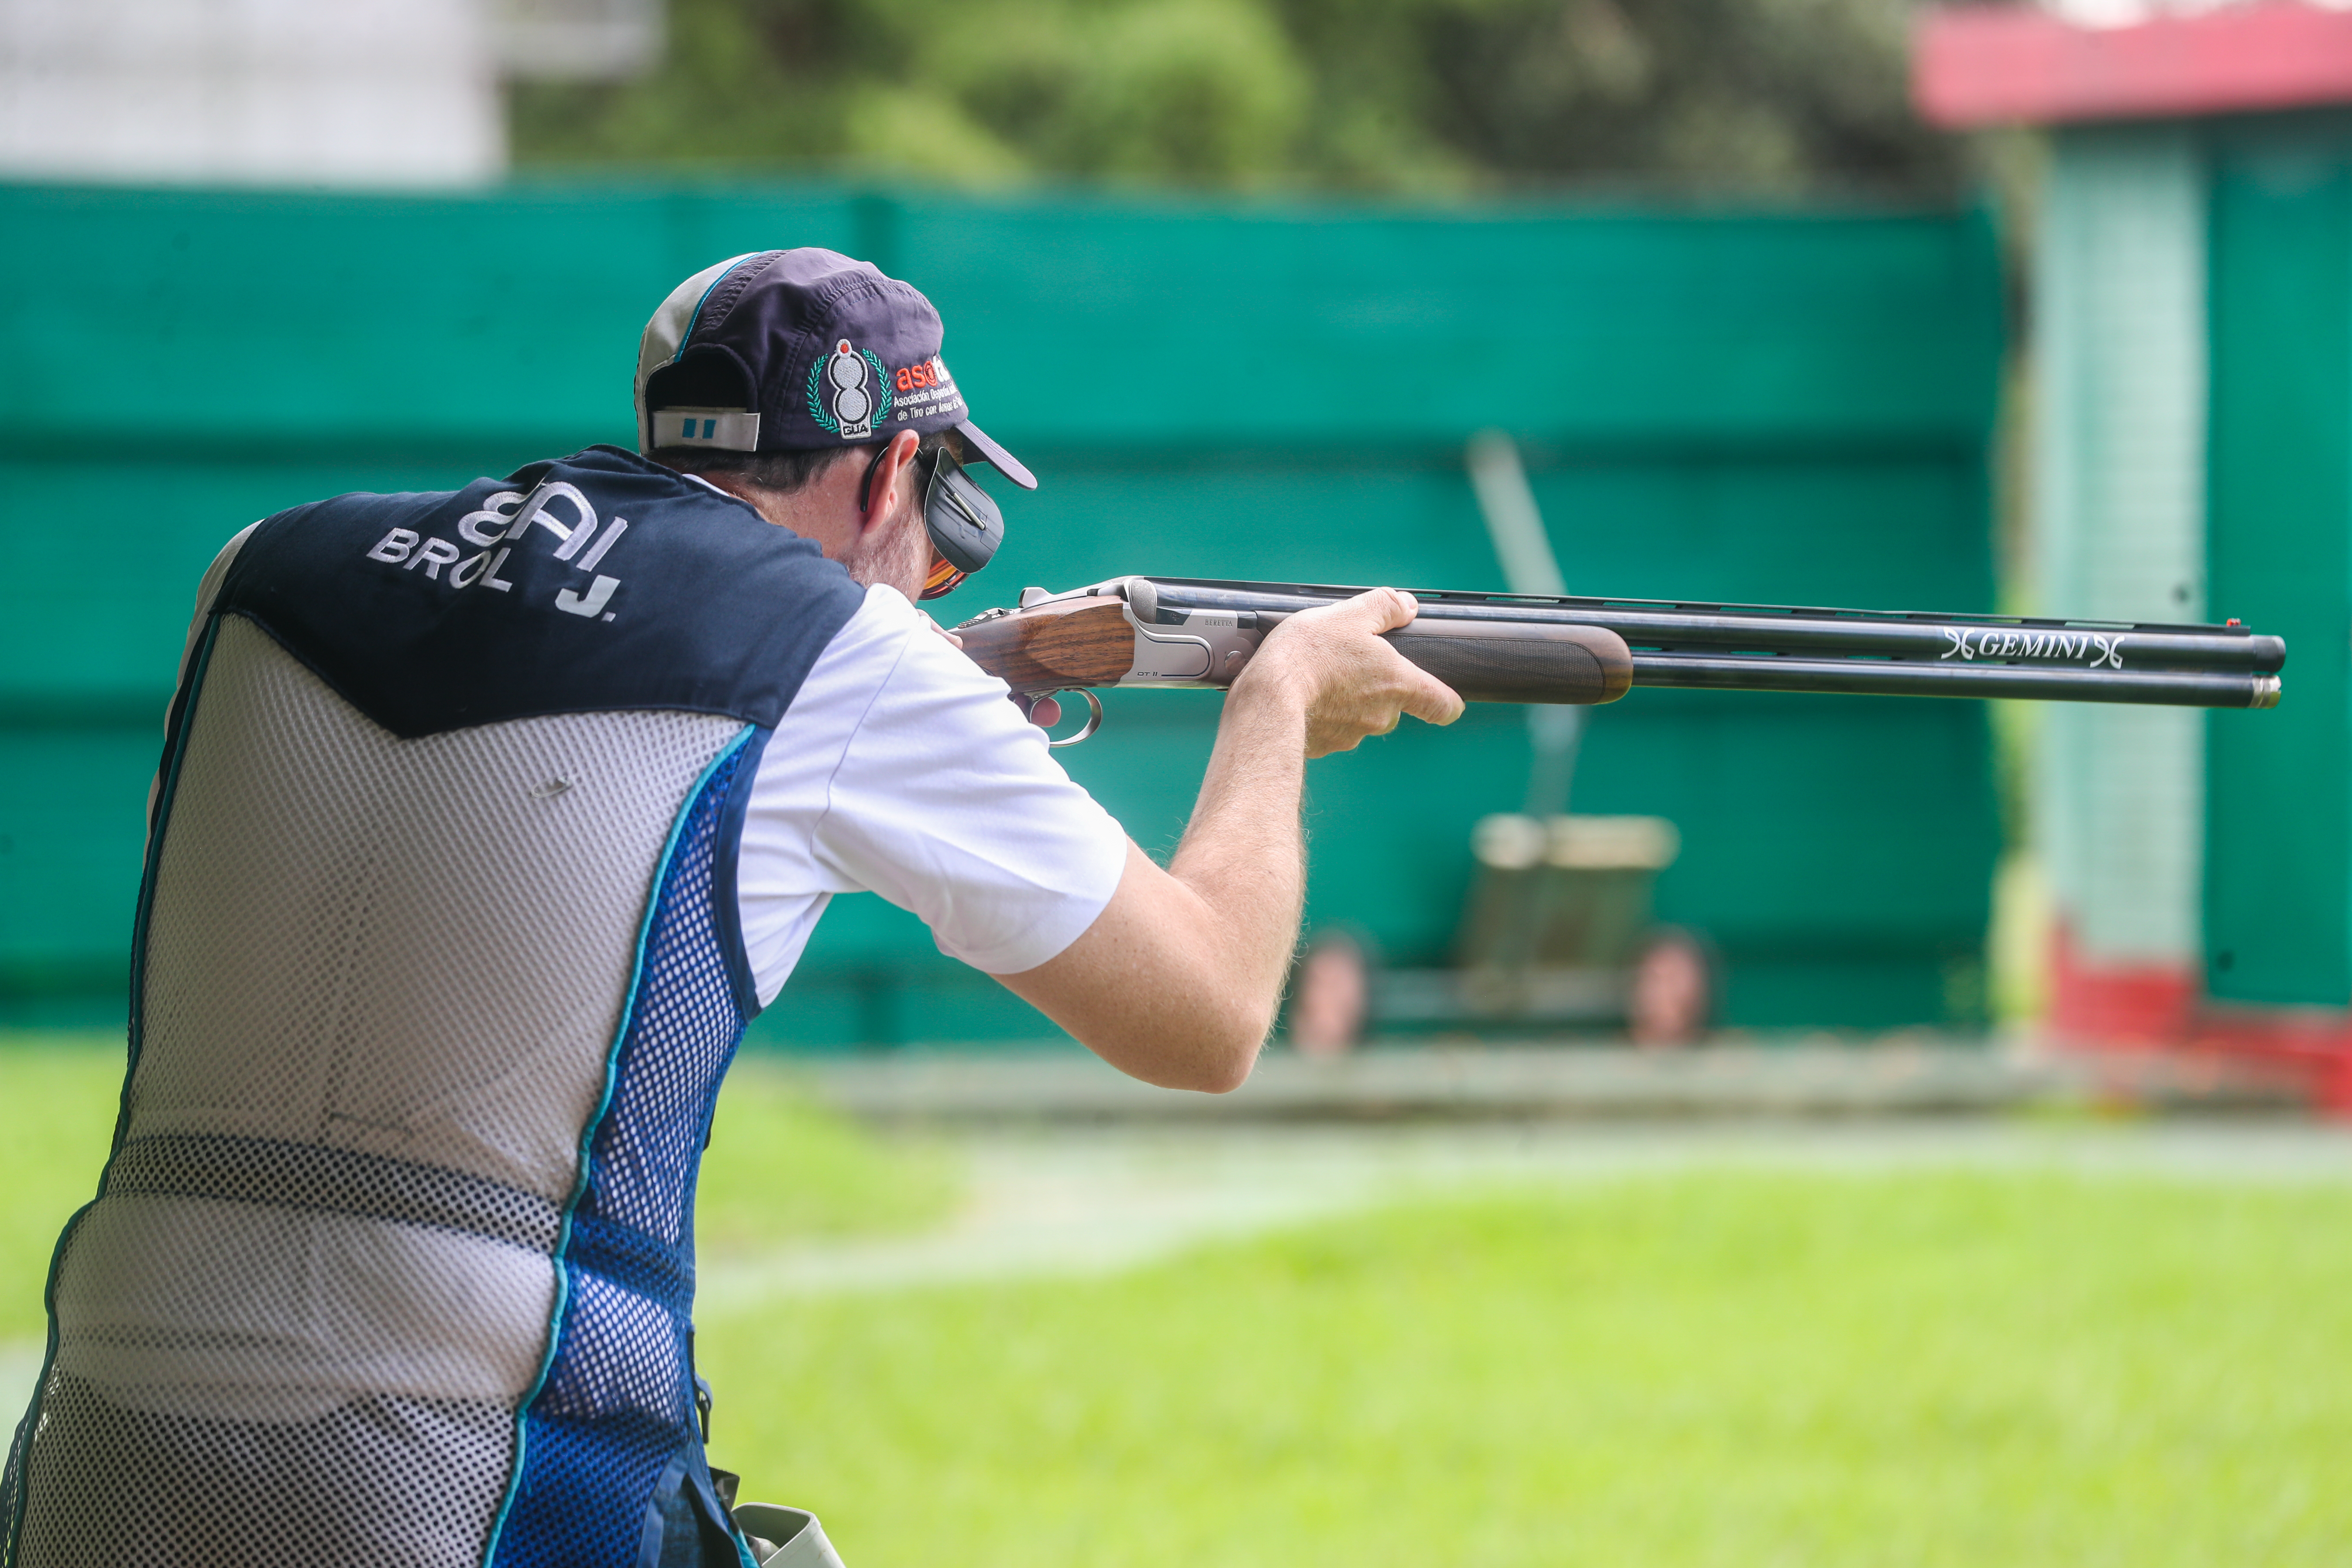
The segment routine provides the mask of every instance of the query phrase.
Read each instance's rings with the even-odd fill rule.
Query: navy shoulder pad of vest
[[[248,616],[374,721],[405,738],[541,714],[635,709],[693,710],[775,726],[824,647],[861,605],[864,591],[811,542],[763,520],[749,506],[627,451],[601,446],[450,492],[346,495],[296,508],[262,521],[237,553],[216,601],[215,612]]]

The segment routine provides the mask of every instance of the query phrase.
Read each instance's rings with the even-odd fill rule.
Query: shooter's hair
[[[862,464],[872,458],[877,444],[869,443],[835,447],[747,452],[699,447],[665,447],[655,449],[653,459],[672,469],[719,481],[721,476],[769,494],[785,497],[805,489],[840,462],[853,458]],[[964,443],[953,429],[923,434],[919,440],[918,456],[945,447],[960,460],[969,460]]]

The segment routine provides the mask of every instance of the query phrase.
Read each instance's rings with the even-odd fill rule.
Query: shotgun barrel
[[[2239,626],[2078,620],[1439,591],[1420,593],[1418,618],[1389,637],[1405,656],[1473,700],[1588,704],[1612,701],[1633,687],[2047,700],[2224,708],[2269,708],[2280,700],[2284,640]],[[992,611],[957,628],[970,654],[1024,696],[1100,687],[1227,687],[1269,630],[1289,616],[1362,592],[1352,587],[1165,577],[1124,577],[1061,595],[1026,589],[1018,610]]]

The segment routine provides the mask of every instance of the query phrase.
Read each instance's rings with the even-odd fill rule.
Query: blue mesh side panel
[[[587,1175],[562,1254],[567,1292],[547,1379],[524,1415],[521,1473],[493,1552],[495,1568],[629,1568],[639,1555],[648,1504],[671,1460],[695,1438],[695,1418],[687,1344],[694,1272],[691,1222],[693,1188],[716,1095],[746,1020],[730,979],[724,931],[714,906],[714,872],[733,795],[750,788],[757,746],[740,742],[716,764],[686,808],[662,879],[614,1067],[608,1102],[590,1137]]]

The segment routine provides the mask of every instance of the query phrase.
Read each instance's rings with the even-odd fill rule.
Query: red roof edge
[[[1969,5],[1931,9],[1921,21],[1915,40],[1912,96],[1923,117],[1942,127],[2176,117],[2352,102],[2352,13],[2325,9],[2295,0],[2257,0],[2191,16],[2164,16],[2114,29],[2079,26],[2027,5]]]

